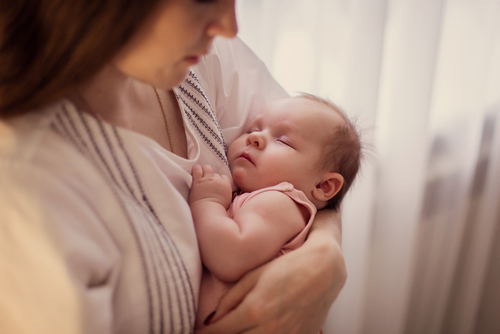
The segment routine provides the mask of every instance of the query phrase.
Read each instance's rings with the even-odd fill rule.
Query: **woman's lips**
[[[192,65],[197,65],[195,64],[199,63],[201,57],[199,56],[188,56],[183,59],[188,63]]]
[[[193,51],[193,54],[189,55],[187,55],[184,59],[184,61],[192,65],[195,65],[200,62],[201,58],[209,53],[209,51],[211,47],[211,41],[208,46],[207,45],[204,49],[200,49],[196,51]]]

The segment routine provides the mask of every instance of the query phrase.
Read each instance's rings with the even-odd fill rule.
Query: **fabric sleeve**
[[[0,167],[0,208],[2,208],[0,229],[0,327],[4,333],[112,333],[112,310],[113,286],[116,282],[119,255],[115,245],[86,199],[55,177],[26,164],[5,162]]]
[[[219,37],[214,40],[213,49],[194,69],[217,115],[225,140],[228,145],[241,134],[247,124],[264,105],[277,99],[289,96],[287,92],[283,89],[271,75],[265,65],[244,42],[237,38],[229,40]]]

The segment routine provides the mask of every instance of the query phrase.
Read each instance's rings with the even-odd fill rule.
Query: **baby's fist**
[[[202,167],[199,165],[194,165],[192,171],[193,180],[189,200],[190,204],[198,200],[210,200],[219,203],[226,209],[229,207],[232,197],[232,191],[230,179],[225,175],[221,175],[214,173],[212,167],[208,165]]]

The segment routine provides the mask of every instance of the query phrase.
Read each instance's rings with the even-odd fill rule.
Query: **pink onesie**
[[[299,247],[304,243],[315,216],[317,210],[313,203],[307,198],[303,192],[294,188],[293,185],[287,182],[283,182],[278,185],[258,190],[248,193],[244,193],[235,197],[230,207],[227,212],[230,218],[234,218],[238,211],[248,200],[261,193],[268,191],[279,191],[289,196],[292,200],[308,209],[310,217],[304,228],[291,240],[284,245],[276,256],[277,257],[287,253]],[[220,298],[235,282],[223,282],[210,273],[206,268],[204,268],[201,283],[196,321],[196,328],[203,327],[203,322],[215,309]]]

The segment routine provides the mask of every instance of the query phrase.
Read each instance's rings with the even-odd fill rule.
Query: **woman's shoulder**
[[[2,193],[9,187],[20,187],[20,183],[26,183],[22,180],[31,180],[28,189],[34,190],[41,184],[45,184],[44,180],[51,179],[54,186],[60,181],[68,185],[87,184],[99,173],[81,151],[78,144],[83,145],[82,133],[78,133],[79,122],[76,114],[70,110],[71,106],[68,101],[63,100],[38,111],[4,121],[0,121],[0,167],[2,171]]]
[[[53,104],[42,109],[9,119],[0,121],[0,160],[4,166],[7,162],[19,164],[39,165],[43,157],[58,155],[61,159],[65,155],[73,155],[76,153],[69,143],[64,137],[61,130],[64,126],[61,126],[62,120],[61,114],[67,113],[67,103],[63,100]],[[46,163],[54,163],[55,161],[47,159]]]
[[[65,243],[65,240],[84,239],[90,242],[112,247],[114,243],[109,238],[109,230],[110,222],[124,217],[118,199],[101,171],[91,159],[81,151],[75,142],[63,134],[67,131],[77,138],[76,130],[80,125],[70,123],[80,117],[69,111],[64,119],[64,102],[60,105],[54,105],[44,110],[0,123],[0,206],[2,210],[2,223],[7,229],[20,224],[28,232],[39,227],[49,232],[39,236],[48,242]],[[71,237],[63,239],[57,239],[63,234]],[[98,235],[103,237],[95,238],[91,235]]]
[[[38,154],[38,149],[42,143],[44,138],[51,133],[50,124],[56,112],[60,107],[60,102],[42,109],[31,112],[4,120],[0,120],[0,158],[2,161],[13,160],[21,161],[22,160],[30,160],[34,155]]]

